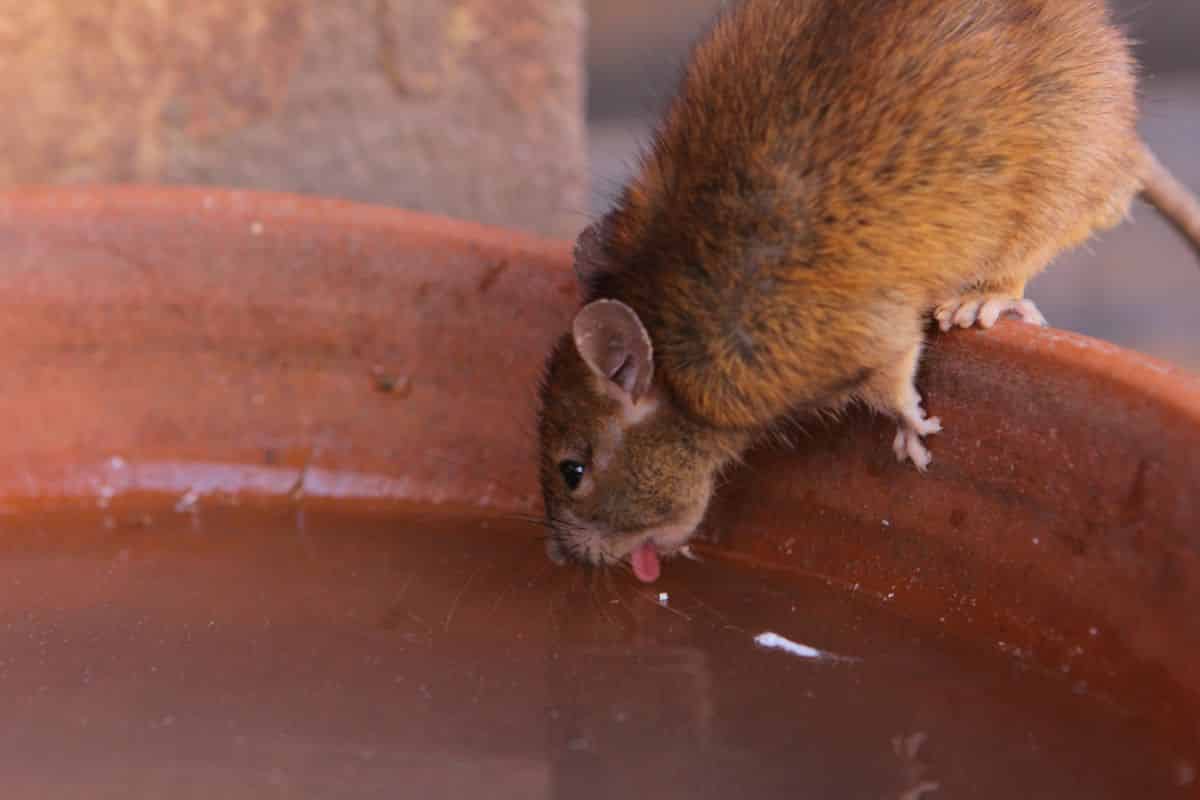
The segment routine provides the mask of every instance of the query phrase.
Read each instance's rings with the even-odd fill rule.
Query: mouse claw
[[[690,545],[683,545],[678,551],[680,555],[692,561],[701,562],[704,560],[693,551]]]

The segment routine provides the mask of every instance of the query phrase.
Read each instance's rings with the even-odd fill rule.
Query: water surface
[[[1091,697],[1068,677],[1044,674],[1018,658],[986,653],[819,582],[758,573],[716,561],[669,564],[655,586],[639,586],[629,574],[552,567],[529,524],[463,512],[414,508],[402,515],[215,509],[199,504],[182,513],[127,510],[5,518],[0,548],[0,769],[7,798],[487,797],[1026,798],[1190,797],[1195,790],[1194,744],[1161,740],[1137,719]]]

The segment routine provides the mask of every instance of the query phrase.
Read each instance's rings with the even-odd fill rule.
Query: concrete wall
[[[566,237],[575,231],[586,196],[584,89],[581,60],[585,24],[580,0],[147,0],[0,0],[0,185],[75,182],[152,182],[213,184],[317,193],[429,211]]]

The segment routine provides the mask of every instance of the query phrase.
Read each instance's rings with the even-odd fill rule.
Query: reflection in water
[[[918,800],[925,795],[940,790],[940,782],[927,779],[928,765],[920,758],[920,751],[928,736],[923,731],[906,736],[898,735],[892,738],[893,751],[901,761],[905,788],[899,795],[898,800]]]
[[[319,511],[127,508],[117,499],[94,515],[7,519],[0,551],[0,706],[5,709],[0,765],[10,796],[68,794],[78,785],[133,796],[212,797],[310,796],[582,798],[620,796],[802,798],[1075,797],[1181,796],[1181,766],[1196,763],[1196,741],[1156,741],[1141,720],[1124,717],[1016,660],[981,654],[824,585],[707,562],[679,562],[651,591],[623,572],[554,567],[545,558],[535,529],[512,521],[414,509],[405,515],[341,516]]]

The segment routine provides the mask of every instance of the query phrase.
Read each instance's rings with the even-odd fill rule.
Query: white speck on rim
[[[794,641],[773,632],[764,632],[754,637],[755,644],[766,649],[777,649],[797,657],[816,660],[857,661],[857,658],[841,656],[823,651]]]
[[[189,489],[178,501],[175,505],[174,510],[178,513],[182,513],[194,510],[199,499],[199,493],[194,489]]]
[[[660,592],[658,595],[658,602],[662,605],[666,606],[669,602],[669,594],[666,592]]]

